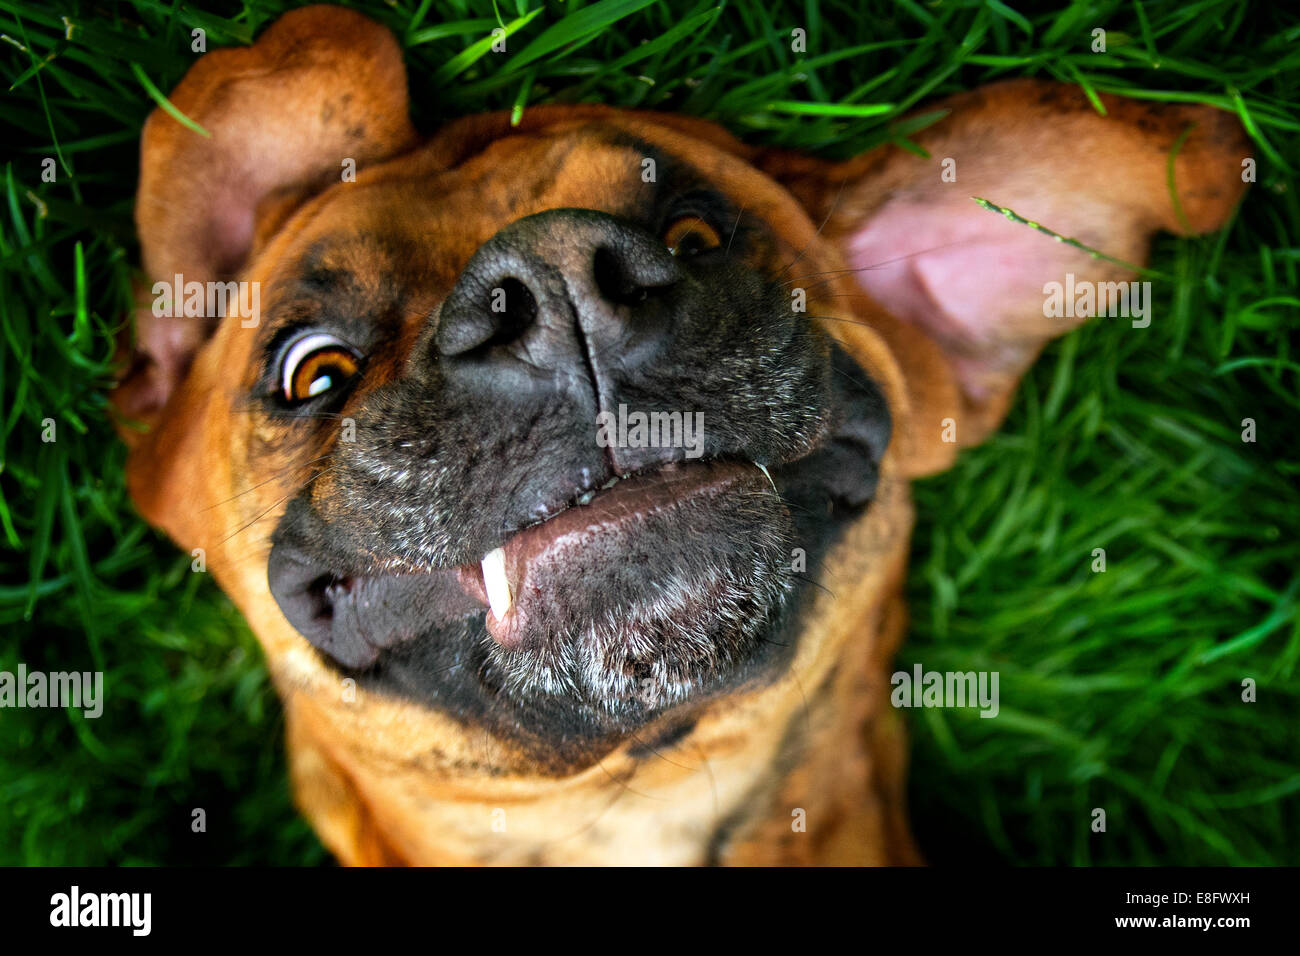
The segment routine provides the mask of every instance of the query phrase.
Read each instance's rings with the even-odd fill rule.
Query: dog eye
[[[292,403],[300,403],[342,386],[358,373],[359,357],[351,347],[336,337],[327,333],[313,333],[304,336],[293,343],[286,353],[282,362],[281,383],[283,398]]]
[[[674,221],[665,232],[664,241],[672,255],[679,256],[692,256],[721,246],[721,240],[715,229],[702,219],[696,216],[685,216]]]

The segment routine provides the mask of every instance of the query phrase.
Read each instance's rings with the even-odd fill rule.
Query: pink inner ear
[[[899,200],[887,204],[848,243],[850,266],[859,270],[856,277],[872,298],[897,318],[921,327],[952,353],[963,384],[975,398],[982,389],[981,381],[1007,358],[1000,353],[1017,338],[1014,324],[1042,323],[1044,317],[1021,314],[1042,304],[1044,282],[1061,280],[1074,251],[1022,225],[1012,223],[966,200],[970,208],[950,202],[924,203]]]
[[[254,227],[254,210],[251,198],[223,192],[215,197],[209,221],[206,255],[213,277],[217,279],[226,279],[235,275],[243,264],[253,241]]]

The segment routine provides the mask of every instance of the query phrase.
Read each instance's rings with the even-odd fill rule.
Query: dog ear
[[[912,408],[912,447],[908,449],[914,475],[951,465],[957,448],[979,442],[1002,421],[1018,380],[1047,341],[1084,321],[1068,303],[1060,311],[1048,304],[1049,282],[1067,288],[1133,279],[1131,271],[975,203],[978,197],[1128,264],[1144,266],[1152,233],[1160,229],[1186,236],[1219,228],[1229,219],[1245,189],[1241,166],[1250,146],[1235,116],[1204,106],[1153,104],[1103,95],[1104,116],[1073,86],[1023,79],[989,86],[939,102],[944,118],[914,136],[926,157],[890,145],[843,163],[828,164],[784,152],[767,152],[756,161],[798,197],[837,247],[868,297],[886,313],[870,323],[885,337],[903,369]]]
[[[143,130],[136,220],[147,282],[226,281],[236,276],[252,251],[298,203],[331,182],[339,182],[348,160],[357,167],[391,156],[416,142],[408,115],[408,93],[400,49],[388,29],[355,12],[335,7],[316,6],[295,10],[278,19],[252,47],[215,51],[198,60],[170,96],[170,103],[210,134],[204,137],[159,107],[149,118]],[[155,317],[147,289],[137,286],[135,347],[122,349],[125,372],[112,398],[122,418],[154,425],[199,348],[220,318]],[[130,429],[121,429],[130,444],[139,436]]]

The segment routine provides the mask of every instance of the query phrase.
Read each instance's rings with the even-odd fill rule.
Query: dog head
[[[546,782],[596,806],[621,772],[675,741],[713,760],[712,800],[737,804],[773,762],[814,745],[808,734],[862,736],[896,636],[882,636],[905,560],[909,477],[940,469],[999,422],[1015,382],[1045,341],[1078,321],[1044,315],[1044,282],[1119,279],[1123,270],[974,204],[977,195],[1127,262],[1142,262],[1153,230],[1200,231],[1220,225],[1238,200],[1244,144],[1234,121],[1211,110],[1108,101],[1104,118],[1075,90],[1025,81],[946,100],[945,119],[918,135],[927,159],[890,146],[842,164],[747,147],[704,121],[586,106],[532,108],[516,126],[504,114],[463,119],[422,141],[411,128],[401,54],[388,32],[350,11],[310,7],[284,16],[253,48],[204,56],[171,97],[208,137],[158,111],[145,127],[137,216],[149,289],[129,374],[116,394],[122,414],[149,426],[133,443],[127,480],[144,516],[203,557],[259,635],[281,692],[327,739],[352,776],[387,780],[376,813],[436,797],[461,806],[506,792],[521,800]],[[711,785],[664,760],[654,773],[707,794]],[[1167,162],[1176,142],[1176,196],[1167,187]]]

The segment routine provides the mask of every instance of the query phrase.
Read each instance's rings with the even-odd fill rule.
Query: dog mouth
[[[575,495],[565,507],[504,537],[475,564],[392,570],[360,569],[358,558],[329,557],[310,542],[336,538],[301,499],[291,506],[277,533],[268,570],[271,592],[292,625],[335,663],[350,671],[410,670],[412,660],[457,640],[468,645],[451,668],[472,672],[485,692],[519,701],[550,697],[577,701],[600,712],[642,719],[749,671],[768,655],[762,639],[790,589],[791,517],[769,470],[752,462],[716,459],[668,462],[606,480]]]
[[[776,489],[764,465],[723,461],[671,462],[654,469],[611,477],[597,488],[585,490],[560,512],[521,530],[484,555],[479,565],[459,565],[456,575],[466,593],[487,608],[486,630],[497,645],[508,650],[520,649],[547,629],[546,620],[554,614],[562,583],[606,578],[611,567],[621,563],[626,575],[615,575],[607,594],[612,604],[630,604],[634,595],[620,593],[628,577],[648,582],[650,567],[646,547],[655,548],[646,531],[662,522],[692,523],[692,509],[716,507],[722,496],[762,494],[764,484]]]

